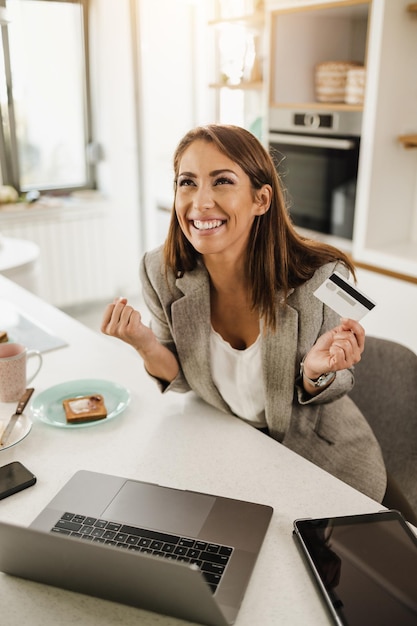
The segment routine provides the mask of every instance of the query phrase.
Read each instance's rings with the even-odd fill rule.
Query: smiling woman
[[[271,185],[263,185],[260,190],[253,191],[249,177],[239,165],[224,154],[215,145],[204,140],[196,140],[184,151],[179,164],[179,170],[176,182],[175,211],[181,230],[196,251],[202,254],[222,256],[216,259],[216,263],[236,263],[243,258],[252,224],[256,216],[265,213],[269,207],[271,195]],[[212,261],[206,260],[206,264]]]
[[[257,138],[245,129],[235,126],[211,125],[190,130],[179,144],[174,156],[175,196],[168,235],[164,246],[145,254],[141,266],[143,294],[151,316],[151,327],[144,325],[140,314],[124,298],[109,304],[103,316],[102,331],[129,343],[141,355],[148,373],[155,378],[162,391],[195,392],[208,403],[250,424],[380,502],[386,488],[386,474],[380,448],[365,418],[347,394],[353,386],[353,365],[359,361],[364,348],[365,334],[361,325],[354,320],[342,319],[312,294],[336,269],[345,276],[355,270],[344,253],[330,246],[303,238],[295,230],[287,213],[280,182],[272,159]]]

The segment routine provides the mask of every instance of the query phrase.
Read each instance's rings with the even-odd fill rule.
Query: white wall
[[[208,117],[206,93],[208,84],[207,63],[205,56],[206,42],[207,2],[200,0],[196,2],[189,0],[137,0],[139,42],[138,53],[140,69],[140,102],[142,117],[140,132],[140,145],[142,166],[143,202],[142,210],[146,216],[146,247],[151,248],[163,240],[168,216],[158,213],[157,209],[159,205],[171,207],[173,196],[173,179],[172,158],[177,143],[190,128],[206,121]]]
[[[110,223],[112,235],[112,245],[110,249],[103,250],[103,254],[111,257],[115,276],[115,295],[127,294],[138,287],[137,269],[140,251],[140,231],[143,226],[139,209],[138,142],[136,126],[135,95],[134,91],[132,45],[130,18],[130,0],[91,0],[90,6],[91,50],[91,80],[93,111],[93,129],[95,140],[101,144],[105,156],[98,167],[98,186],[110,203]]]
[[[172,206],[172,155],[179,140],[191,127],[209,120],[207,92],[208,88],[207,63],[204,55],[208,6],[212,0],[91,0],[90,18],[91,38],[91,73],[94,129],[95,139],[103,146],[104,158],[98,168],[98,186],[111,203],[111,223],[113,247],[105,252],[113,257],[116,279],[115,295],[135,293],[138,287],[138,263],[143,251],[162,243],[170,215],[157,210],[158,205]]]

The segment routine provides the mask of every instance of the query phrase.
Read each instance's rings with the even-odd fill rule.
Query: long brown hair
[[[174,154],[175,192],[181,157],[187,148],[196,140],[203,140],[212,143],[225,155],[240,166],[250,179],[254,193],[266,184],[272,186],[272,196],[270,208],[262,215],[256,216],[249,237],[246,258],[246,273],[253,307],[264,320],[266,325],[272,329],[276,328],[276,299],[277,291],[282,291],[285,299],[291,289],[300,285],[312,277],[316,269],[329,262],[339,260],[343,262],[355,277],[355,269],[348,256],[333,246],[303,237],[295,230],[287,211],[282,187],[273,159],[254,135],[243,128],[231,125],[212,124],[193,129],[186,134],[180,142]],[[201,256],[193,247],[182,232],[176,215],[174,202],[168,234],[164,247],[164,257],[167,270],[171,269],[177,276],[195,268]]]

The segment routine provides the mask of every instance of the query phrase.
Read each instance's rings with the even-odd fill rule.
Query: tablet
[[[346,626],[417,626],[417,538],[400,513],[391,510],[369,514],[317,519],[303,519],[294,521],[294,535],[331,614],[336,624]]]

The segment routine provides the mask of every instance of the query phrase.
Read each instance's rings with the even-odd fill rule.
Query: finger
[[[349,318],[341,318],[340,323],[341,327],[345,330],[350,330],[356,334],[360,334],[364,332],[364,329],[360,323],[356,320]]]
[[[109,335],[118,336],[118,327],[120,323],[126,304],[127,300],[124,298],[116,298],[113,303],[110,304],[106,307],[101,327],[102,332]]]
[[[344,330],[350,330],[355,336],[357,340],[359,346],[363,351],[365,340],[365,330],[361,324],[357,321],[352,319],[346,318],[341,318],[341,328]]]
[[[114,302],[114,306],[112,314],[112,319],[111,321],[115,323],[119,323],[121,320],[123,316],[126,309],[126,308],[131,309],[127,303],[127,299],[125,298],[117,298]]]
[[[126,305],[121,313],[120,318],[120,324],[124,330],[128,329],[130,333],[134,328],[139,326],[141,322],[141,314],[135,309],[129,305]]]
[[[115,306],[114,303],[109,303],[106,307],[104,311],[100,329],[103,333],[106,333],[107,326],[108,326],[111,320]]]
[[[112,334],[130,343],[132,339],[133,339],[139,335],[141,331],[141,316],[139,312],[127,305],[123,310],[119,319],[116,325],[112,330]]]
[[[351,331],[340,331],[334,333],[333,339],[333,343],[338,343],[342,345],[348,344],[354,349],[359,347],[358,343],[358,339],[356,335]]]
[[[329,352],[330,356],[330,364],[331,370],[336,371],[346,369],[351,366],[350,364],[344,349],[337,345],[334,345]]]
[[[352,338],[340,339],[335,341],[329,351],[333,358],[341,368],[347,368],[359,362],[361,353],[356,341],[351,333],[350,334]]]
[[[133,311],[133,307],[130,307],[132,306],[126,304],[122,304],[123,308],[120,308],[120,321],[123,325],[127,325],[129,321],[129,319]]]

